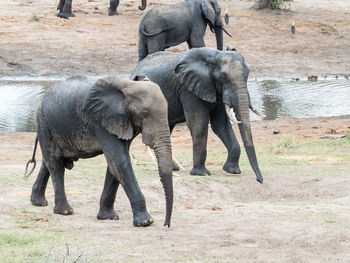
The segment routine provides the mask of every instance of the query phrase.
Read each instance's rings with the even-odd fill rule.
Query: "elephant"
[[[114,200],[119,184],[121,184],[130,202],[133,214],[133,225],[138,226],[146,226],[152,224],[153,220],[147,211],[144,197],[139,187],[130,161],[129,148],[132,141],[138,134],[142,132],[142,141],[156,152],[160,178],[165,192],[166,206],[166,215],[164,225],[170,226],[173,201],[172,166],[172,154],[169,129],[167,117],[167,102],[158,85],[146,80],[141,80],[142,76],[137,76],[132,80],[110,77],[94,80],[81,76],[74,76],[55,85],[46,92],[41,103],[38,107],[36,116],[37,134],[33,156],[29,162],[35,162],[35,154],[36,146],[39,140],[43,161],[38,176],[32,188],[31,203],[35,206],[46,206],[48,203],[45,197],[45,192],[48,180],[51,174],[54,188],[54,214],[72,215],[73,211],[67,200],[64,185],[64,169],[73,169],[73,163],[81,158],[91,158],[103,153],[107,162],[107,169],[104,187],[100,200],[100,209],[97,216],[98,219],[119,219],[114,210]],[[114,193],[111,197],[110,193]]]
[[[75,16],[73,12],[72,11],[72,0],[59,0],[59,4],[58,5],[56,14],[58,17],[68,19],[68,17],[73,17]],[[118,15],[117,8],[119,4],[119,0],[110,0],[110,6],[108,10],[108,11],[109,16]],[[140,9],[138,10],[145,10],[145,9],[147,5],[147,0],[141,0],[141,6],[137,7]]]
[[[149,55],[137,65],[131,76],[143,75],[159,85],[168,103],[168,117],[170,133],[176,124],[186,122],[191,133],[193,144],[193,167],[189,174],[194,175],[210,175],[210,171],[205,166],[207,152],[206,148],[207,144],[208,128],[209,121],[214,132],[224,144],[228,152],[228,157],[222,169],[228,173],[237,174],[241,173],[238,162],[241,153],[239,144],[232,128],[230,119],[237,122],[248,158],[256,176],[257,181],[262,184],[263,180],[257,159],[251,131],[249,108],[254,112],[258,113],[251,103],[247,87],[247,82],[249,71],[242,54],[236,51],[222,51],[206,47],[202,48],[194,48],[181,53],[162,51]],[[230,109],[233,109],[236,119],[232,115]]]
[[[177,4],[158,6],[154,7],[147,12],[142,19],[139,26],[139,41],[138,46],[139,62],[149,54],[159,51],[163,51],[167,48],[177,45],[186,41],[189,48],[201,47],[205,47],[204,37],[207,25],[208,23],[212,32],[215,32],[217,44],[217,49],[223,50],[223,35],[222,31],[231,36],[224,28],[221,16],[221,8],[217,0],[187,0]]]

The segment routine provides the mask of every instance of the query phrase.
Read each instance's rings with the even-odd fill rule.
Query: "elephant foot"
[[[262,184],[263,182],[263,177],[261,176],[257,176],[257,179],[256,180]]]
[[[99,220],[104,220],[108,219],[113,220],[119,220],[119,217],[113,209],[107,209],[101,210],[101,208],[97,216],[98,221]]]
[[[62,18],[67,19],[70,17],[75,17],[75,14],[71,12],[66,12],[59,10],[58,9],[56,13],[57,17],[58,17]]]
[[[120,13],[116,10],[111,10],[109,7],[108,9],[108,15],[110,16],[119,15]]]
[[[173,161],[172,164],[172,171],[179,171],[180,169],[178,165]]]
[[[240,170],[238,162],[226,162],[223,167],[223,170],[227,172],[227,173],[236,174],[240,174],[241,172],[241,170]]]
[[[69,215],[73,214],[73,210],[69,204],[67,203],[63,205],[55,205],[54,209],[54,213],[56,214]]]
[[[136,213],[134,215],[133,225],[137,227],[144,226],[148,226],[152,224],[154,222],[152,218],[148,213],[147,210],[146,212],[142,212]]]
[[[192,169],[190,173],[190,175],[200,176],[211,175],[211,172],[205,167],[196,167],[192,168]]]
[[[47,206],[48,204],[48,203],[44,195],[35,195],[33,192],[31,196],[31,201],[32,205],[37,206]]]

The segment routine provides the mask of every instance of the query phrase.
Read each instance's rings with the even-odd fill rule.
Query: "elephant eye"
[[[148,116],[148,110],[144,109],[143,109],[141,113],[142,117],[144,118]]]

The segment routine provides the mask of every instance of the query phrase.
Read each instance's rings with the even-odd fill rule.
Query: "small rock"
[[[308,80],[311,81],[317,81],[318,77],[315,75],[310,75],[309,77],[308,75]]]
[[[332,128],[328,131],[328,134],[337,134],[336,130]]]
[[[279,130],[275,130],[274,129],[273,134],[275,134],[275,135],[280,133],[280,131]]]

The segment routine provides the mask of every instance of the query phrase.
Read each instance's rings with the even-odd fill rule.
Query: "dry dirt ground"
[[[42,262],[74,262],[81,255],[80,262],[349,262],[350,252],[350,137],[339,140],[320,140],[321,136],[332,134],[350,134],[350,117],[338,118],[316,119],[282,119],[275,121],[253,122],[252,128],[261,168],[265,180],[263,184],[256,182],[244,152],[240,162],[242,175],[230,175],[221,170],[226,157],[226,149],[213,132],[209,132],[207,166],[212,172],[212,176],[200,177],[189,176],[192,160],[190,132],[185,126],[175,128],[172,140],[174,153],[185,169],[174,174],[174,208],[171,228],[162,227],[164,216],[164,196],[160,182],[152,162],[139,138],[134,141],[131,150],[134,167],[150,213],[155,220],[154,224],[146,228],[136,228],[132,226],[132,216],[128,201],[122,189],[117,193],[116,210],[120,217],[119,221],[96,221],[99,197],[104,180],[105,160],[101,157],[77,162],[73,170],[66,173],[66,188],[68,199],[75,211],[72,216],[53,215],[53,193],[50,181],[47,190],[48,207],[35,207],[30,204],[30,191],[38,170],[27,180],[23,179],[24,164],[31,156],[35,133],[1,133],[0,164],[0,237],[10,232],[23,238],[52,235],[33,243],[37,252],[25,252],[30,248],[24,247],[20,249],[26,261],[3,261],[8,262],[38,262],[37,258],[28,257],[39,253]],[[17,257],[15,252],[9,252],[10,246],[4,246],[0,252],[13,259]],[[67,246],[70,250],[70,257],[66,257]],[[293,143],[292,148],[282,142]],[[40,150],[37,158],[40,166]]]
[[[162,227],[164,216],[164,198],[157,174],[138,137],[130,150],[138,163],[134,167],[150,213],[156,222],[151,226],[146,228],[134,228],[129,204],[122,189],[118,192],[116,210],[120,217],[119,221],[96,221],[99,197],[103,183],[105,164],[102,157],[77,162],[74,169],[66,175],[67,196],[76,213],[66,217],[52,214],[53,198],[51,181],[46,195],[50,206],[41,208],[31,206],[29,200],[30,190],[39,169],[26,181],[22,176],[25,163],[31,156],[35,133],[0,133],[0,257],[9,255],[4,262],[15,262],[22,254],[27,260],[17,262],[43,261],[63,262],[67,243],[70,247],[72,257],[65,262],[73,262],[82,250],[81,262],[350,262],[350,146],[349,137],[339,140],[320,140],[321,136],[329,134],[350,134],[350,117],[318,119],[297,119],[283,118],[276,121],[252,122],[252,128],[264,181],[262,185],[257,182],[242,149],[241,175],[229,175],[221,170],[226,157],[224,146],[213,133],[209,133],[207,166],[212,172],[212,176],[192,177],[188,175],[192,164],[191,139],[187,127],[177,127],[172,137],[174,153],[185,169],[174,175],[175,198],[172,225],[169,229]],[[73,7],[76,17],[68,20],[59,19],[55,16],[56,0],[10,0],[0,2],[0,76],[19,75],[29,72],[41,74],[57,73],[99,75],[130,74],[137,61],[137,27],[143,13],[137,9],[139,1],[120,1],[120,16],[107,17],[108,1],[73,0]],[[233,34],[232,40],[225,35],[225,45],[234,44],[244,55],[253,76],[290,76],[332,74],[348,75],[350,66],[350,4],[348,0],[327,1],[323,0],[292,1],[290,9],[275,11],[268,10],[256,11],[249,9],[253,1],[220,1],[223,10],[228,8],[231,19],[227,30]],[[22,233],[26,236],[53,233],[44,244],[28,243],[18,251],[1,240],[5,233]],[[215,37],[208,31],[205,39],[207,46],[215,47]],[[293,19],[296,26],[296,35],[292,37],[289,30]],[[148,8],[167,1],[149,0]],[[37,254],[29,254],[28,249],[38,245]],[[177,51],[187,50],[185,44],[171,49]],[[331,27],[333,23],[341,33],[342,37]],[[31,22],[34,16],[40,19],[36,22]],[[40,152],[37,157],[40,165]]]
[[[138,23],[144,13],[136,8],[140,1],[136,0],[129,1],[121,0],[119,10],[122,15],[110,17],[107,14],[109,0],[73,0],[73,7],[76,17],[68,20],[58,19],[55,15],[57,0],[10,0],[1,2],[0,15],[0,75],[16,75],[25,72],[33,72],[41,74],[56,73],[99,75],[121,73],[130,74],[137,62]],[[224,11],[227,7],[230,17],[230,23],[227,28],[234,38],[224,37],[224,45],[234,44],[244,56],[253,76],[271,76],[337,74],[349,74],[350,62],[350,4],[348,0],[339,0],[330,2],[326,0],[296,0],[291,3],[291,8],[278,11],[265,10],[255,11],[250,9],[254,1],[236,0],[219,1]],[[208,30],[205,39],[207,46],[215,48],[215,36]],[[163,0],[150,0],[147,8],[168,2]],[[182,51],[188,49],[186,44],[170,49],[174,51]],[[296,35],[292,37],[290,29],[293,20],[295,21]],[[332,28],[333,23],[342,35],[340,39],[337,31]],[[30,22],[34,16],[39,17],[39,22]],[[178,0],[170,2],[181,2]]]

